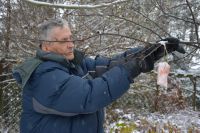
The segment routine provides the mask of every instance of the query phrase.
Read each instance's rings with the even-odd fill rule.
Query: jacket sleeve
[[[97,55],[95,59],[87,58],[83,61],[83,65],[82,66],[85,71],[89,72],[92,77],[98,77],[102,75],[104,73],[109,70],[110,63],[111,64],[116,64],[120,65],[120,64],[119,60],[126,57],[127,55],[132,54],[138,52],[142,50],[142,47],[138,47],[136,48],[132,48],[120,54],[115,55],[111,58],[109,58]],[[116,62],[118,63],[115,63]]]
[[[32,82],[33,94],[33,107],[36,112],[40,113],[49,114],[53,114],[65,116],[71,116],[80,114],[84,114],[96,112],[97,110],[101,109],[109,104],[114,100],[118,98],[124,93],[126,92],[129,87],[130,82],[128,78],[129,76],[126,70],[123,67],[119,66],[108,71],[101,76],[92,80],[83,79],[79,76],[71,75],[66,71],[57,67],[51,67],[46,71],[41,74],[36,74],[38,78],[33,78]],[[41,64],[38,69],[43,66]],[[48,66],[49,68],[49,63]]]

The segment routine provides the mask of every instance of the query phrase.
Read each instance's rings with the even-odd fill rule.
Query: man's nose
[[[74,47],[74,45],[73,41],[69,41],[71,42],[68,42],[67,47],[70,48]]]

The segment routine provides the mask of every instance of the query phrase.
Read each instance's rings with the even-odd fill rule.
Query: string
[[[164,87],[166,89],[164,89],[165,91],[164,92],[166,93],[166,90],[168,85],[168,81],[167,78],[168,80],[168,75],[170,67],[168,63],[168,57],[167,59],[168,53],[166,46],[167,41],[161,41],[159,42],[162,46],[163,44],[164,50],[164,57],[163,57],[165,61],[166,62],[160,62],[158,66],[158,73],[157,80],[157,84]]]
[[[168,57],[167,59],[168,53],[166,46],[167,41],[161,41],[159,42],[162,46],[163,44],[164,50],[164,57],[163,57],[166,62],[168,63]]]

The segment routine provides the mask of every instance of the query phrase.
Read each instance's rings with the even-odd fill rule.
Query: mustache
[[[72,49],[68,49],[68,52],[74,52],[74,48],[70,48]]]

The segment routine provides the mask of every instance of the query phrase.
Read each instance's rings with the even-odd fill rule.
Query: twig
[[[177,62],[184,59],[189,56],[191,55],[199,49],[195,49],[189,53],[185,56],[176,60],[175,60],[172,62]]]
[[[188,42],[180,41],[181,44],[183,44],[194,47],[200,49],[200,46],[197,46],[200,45],[200,42]],[[194,45],[194,44],[198,44],[198,45]]]
[[[157,5],[158,10],[159,8],[160,10],[163,14],[163,16],[166,16],[180,20],[188,23],[194,24],[194,20],[193,22],[190,18],[186,18],[191,20],[187,20],[176,16],[169,13],[166,13],[160,4],[156,2],[158,6]],[[196,22],[196,24],[200,25],[200,22]]]
[[[198,44],[199,42],[199,38],[198,29],[198,25],[197,25],[195,17],[190,5],[191,4],[187,1],[189,0],[186,0],[188,7],[191,13],[192,17],[195,27],[195,31],[197,39]]]
[[[134,11],[141,15],[145,18],[147,19],[155,25],[162,31],[169,36],[171,36],[167,31],[162,28],[159,24],[152,20],[147,16],[133,8]],[[162,39],[161,37],[160,39]]]
[[[124,35],[116,33],[101,33],[101,35],[106,35],[117,36],[126,38],[138,41],[138,42],[142,42],[146,44],[151,44],[149,42],[143,41],[143,40],[132,37],[131,37]]]
[[[135,23],[134,24],[139,26],[150,31],[154,34],[157,35],[161,40],[162,38],[162,37],[154,31],[151,29],[140,24],[125,18],[113,15],[108,15],[111,16],[124,20],[127,21],[131,23]]]
[[[100,35],[103,36],[101,35],[106,36],[117,36],[126,38],[134,40],[145,43],[145,44],[149,44],[150,43],[145,41],[132,37],[131,37],[124,35],[116,33],[96,33],[96,34],[86,37],[82,39],[77,39],[72,41],[75,42],[82,42],[86,40],[88,40],[94,37],[99,37]],[[28,38],[19,36],[12,35],[11,37],[15,38],[14,37],[16,38],[14,39],[18,38],[16,39],[26,40],[30,40],[36,42],[40,43],[39,42],[41,41],[52,42],[64,42],[62,41],[53,41],[45,40],[41,40],[34,38],[36,39],[32,38]]]
[[[9,79],[7,80],[1,81],[0,84],[8,83],[13,82],[15,82],[15,79]]]
[[[104,3],[96,5],[86,5],[70,4],[71,5],[57,4],[51,3],[38,1],[32,0],[24,0],[26,1],[33,4],[41,6],[45,6],[57,8],[73,9],[94,9],[99,8],[106,7],[122,3],[130,1],[131,0],[117,0],[113,2],[109,3]]]
[[[12,73],[8,73],[6,74],[1,74],[0,77],[12,76]]]

